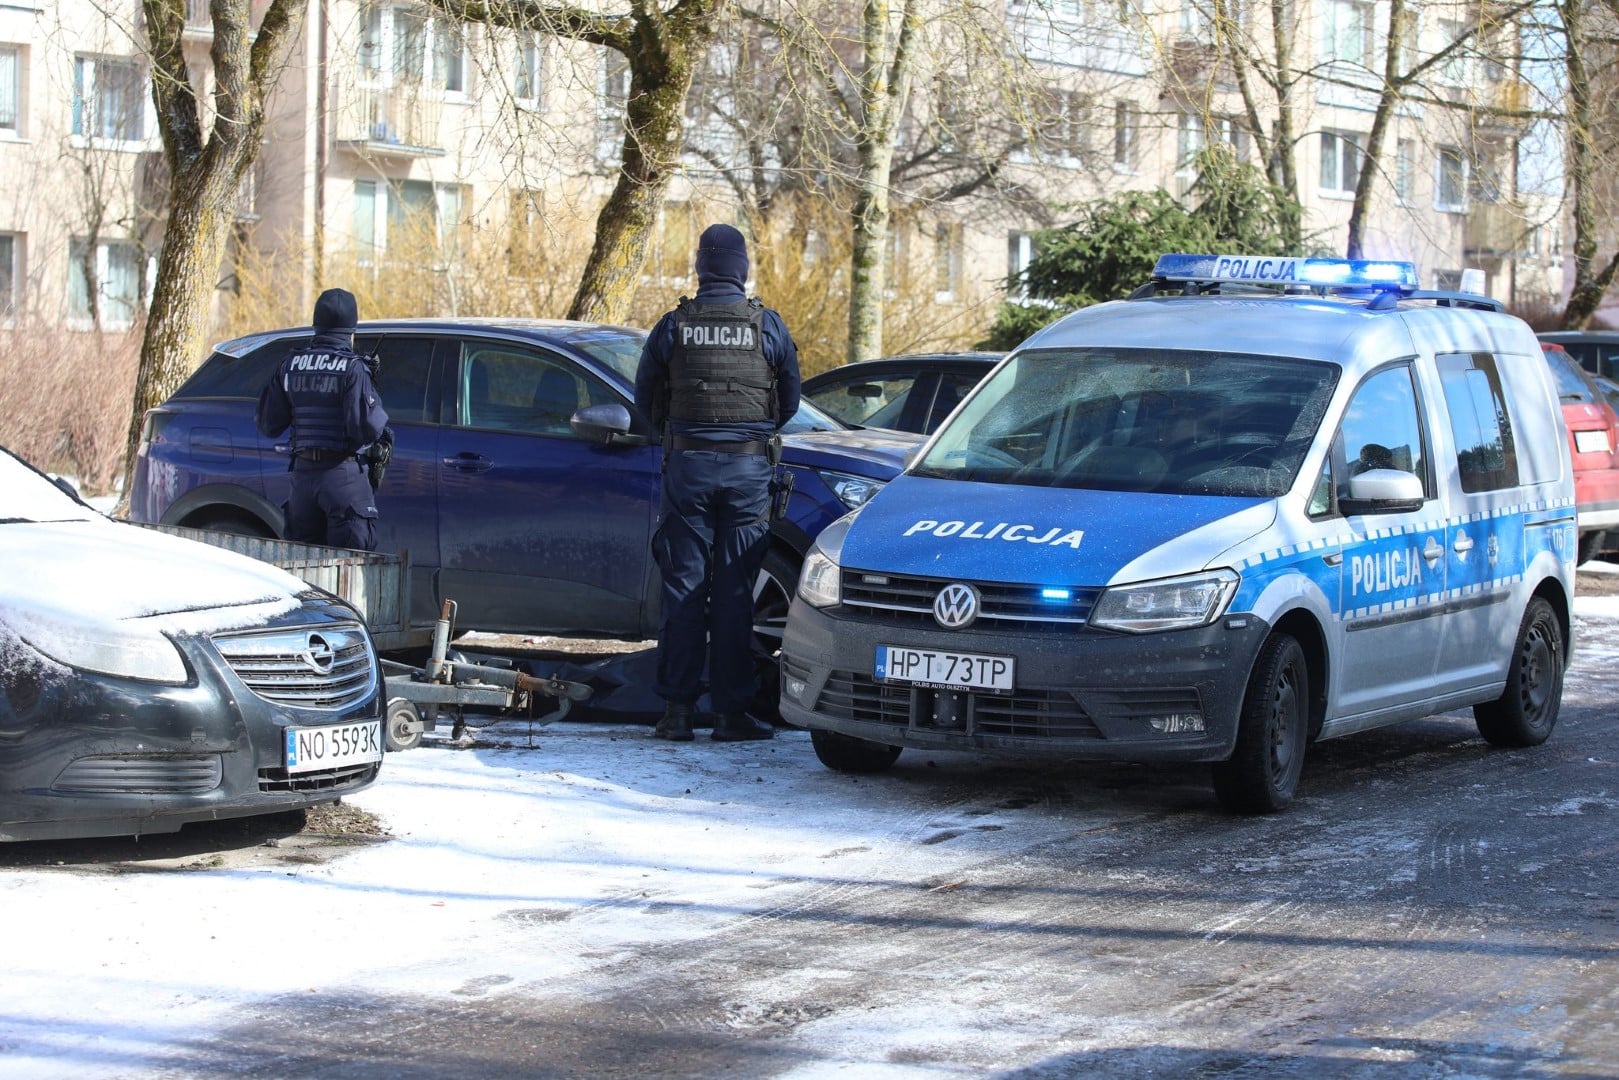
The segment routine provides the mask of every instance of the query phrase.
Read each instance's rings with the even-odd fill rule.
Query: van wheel
[[[1251,672],[1239,719],[1236,746],[1230,759],[1213,766],[1213,784],[1218,799],[1225,808],[1238,813],[1261,814],[1281,810],[1292,800],[1302,768],[1308,736],[1309,681],[1307,663],[1301,646],[1291,635],[1276,633],[1266,641]]]
[[[1597,557],[1601,550],[1605,535],[1603,531],[1595,531],[1579,535],[1578,541],[1577,565],[1586,563]]]
[[[827,768],[840,772],[864,774],[881,772],[890,768],[901,754],[902,748],[822,730],[811,730],[812,747],[817,757]]]
[[[1474,706],[1475,723],[1484,739],[1495,746],[1517,748],[1539,745],[1549,737],[1559,715],[1563,678],[1564,639],[1561,624],[1550,604],[1539,596],[1532,598],[1525,611],[1509,666],[1506,685],[1501,697],[1494,701]]]
[[[419,726],[422,719],[414,704],[406,698],[395,697],[388,701],[384,723],[384,736],[386,749],[391,752],[405,751],[417,747],[422,740],[423,732]]]

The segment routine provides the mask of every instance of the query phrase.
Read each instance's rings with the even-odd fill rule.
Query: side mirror
[[[1340,509],[1347,514],[1403,512],[1419,508],[1425,499],[1421,479],[1412,473],[1394,469],[1373,469],[1351,477],[1348,485],[1349,497],[1340,501]]]
[[[621,404],[610,403],[583,407],[570,416],[570,428],[576,435],[585,440],[605,444],[610,444],[628,435],[632,425],[631,417],[627,408]]]

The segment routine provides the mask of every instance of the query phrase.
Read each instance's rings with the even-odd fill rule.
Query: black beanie
[[[357,325],[357,304],[354,295],[346,290],[334,288],[326,290],[320,295],[315,304],[312,323],[316,330],[352,331]]]
[[[749,262],[745,238],[735,227],[724,224],[714,224],[705,229],[701,235],[695,259],[695,270],[700,284],[733,284],[738,292],[744,292],[749,272]]]

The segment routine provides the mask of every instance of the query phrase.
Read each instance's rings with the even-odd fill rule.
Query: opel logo
[[[309,633],[306,646],[300,658],[311,669],[320,676],[331,673],[336,656],[336,652],[332,645],[320,633]]]
[[[933,614],[939,625],[947,629],[961,629],[971,624],[977,616],[979,604],[979,592],[973,585],[962,583],[952,583],[939,590],[933,605]]]

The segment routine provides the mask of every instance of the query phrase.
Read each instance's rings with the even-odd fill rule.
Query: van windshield
[[[1203,495],[1278,497],[1289,489],[1325,412],[1341,369],[1319,361],[1190,350],[1122,349],[1044,349],[1020,353],[983,384],[966,407],[940,433],[930,449],[911,471],[915,475],[1017,485]]]

